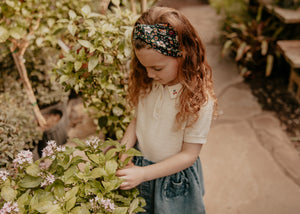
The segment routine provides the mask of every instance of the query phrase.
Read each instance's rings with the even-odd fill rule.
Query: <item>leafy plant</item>
[[[229,51],[234,57],[236,62],[237,62],[240,73],[245,77],[249,77],[255,72],[260,72],[264,69],[265,76],[269,76],[272,71],[275,59],[279,54],[279,53],[276,47],[276,42],[281,35],[285,28],[280,22],[276,21],[273,17],[263,18],[263,7],[257,7],[254,14],[244,8],[248,7],[247,3],[243,0],[238,1],[241,6],[236,8],[231,0],[227,0],[227,8],[223,8],[225,15],[223,30],[223,35],[222,39],[224,43],[222,54],[224,55]],[[236,9],[241,8],[239,12],[230,13],[232,7]],[[219,5],[217,8],[223,9]],[[211,0],[215,2],[217,0]]]
[[[25,57],[26,61],[26,65],[28,72],[29,78],[31,82],[38,104],[41,108],[58,103],[59,102],[63,102],[67,101],[70,93],[65,91],[65,87],[57,81],[56,75],[52,73],[52,70],[55,66],[59,57],[60,51],[55,48],[49,47],[42,47],[44,48],[39,48],[35,50],[28,50]]]
[[[38,126],[36,122],[30,105],[28,99],[24,99],[24,92],[19,83],[11,76],[6,76],[6,75],[2,78],[6,80],[3,82],[4,92],[0,93],[0,110],[1,108],[0,117],[0,167],[5,167],[9,168],[11,166],[11,162],[14,156],[19,152],[24,149],[33,149],[33,144],[38,142],[42,137],[42,133]]]
[[[49,141],[47,146],[43,151],[43,155],[41,159],[33,162],[32,157],[32,153],[28,151],[21,151],[14,160],[15,173],[12,171],[4,170],[0,171],[0,186],[1,190],[0,203],[1,208],[0,213],[39,213],[58,214],[71,213],[73,214],[106,213],[122,214],[140,212],[145,204],[144,200],[138,196],[138,189],[133,189],[125,191],[118,189],[123,180],[115,175],[117,169],[125,166],[132,156],[141,154],[133,148],[126,151],[126,147],[113,140],[101,141],[97,138],[91,138],[84,141],[76,139],[78,146],[76,148],[57,146],[54,141]],[[123,154],[129,155],[123,163],[118,157]],[[74,153],[82,150],[86,156],[79,156]],[[107,150],[108,146],[112,149]]]
[[[29,99],[31,103],[39,125],[42,127],[46,124],[46,122],[38,107],[36,98],[33,91],[32,86],[29,80],[27,70],[25,64],[24,54],[28,48],[32,48],[45,46],[47,44],[56,45],[56,29],[57,25],[55,23],[57,19],[62,18],[67,15],[70,8],[76,8],[86,1],[56,0],[52,1],[48,0],[28,0],[24,1],[18,0],[6,0],[0,2],[0,43],[5,43],[9,48],[23,83]]]
[[[298,0],[275,0],[275,4],[283,8],[294,9],[295,9],[295,10],[299,8],[300,4],[300,1]]]
[[[131,114],[125,100],[125,93],[127,85],[127,74],[128,70],[127,66],[131,53],[131,45],[130,38],[135,17],[132,12],[125,8],[121,8],[118,1],[111,1],[114,5],[103,15],[92,12],[91,8],[87,5],[82,8],[78,14],[70,9],[68,18],[59,20],[59,22],[67,24],[66,28],[60,30],[66,30],[61,42],[61,47],[64,47],[64,52],[59,61],[55,70],[56,74],[60,77],[60,82],[64,84],[67,89],[73,89],[83,97],[86,105],[94,109],[95,115],[98,120],[98,125],[105,136],[115,139],[120,139],[123,135],[124,131],[130,120]]]

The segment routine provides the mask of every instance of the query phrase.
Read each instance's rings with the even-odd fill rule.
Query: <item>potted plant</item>
[[[123,181],[115,175],[117,169],[126,166],[131,157],[141,154],[137,150],[133,149],[126,150],[124,146],[115,141],[110,140],[102,141],[94,137],[86,140],[86,141],[76,139],[78,146],[74,148],[61,146],[57,146],[54,141],[49,141],[47,146],[43,150],[43,154],[42,158],[33,162],[31,151],[21,151],[13,161],[15,167],[11,170],[0,170],[0,187],[1,191],[0,200],[0,213],[43,213],[54,214],[71,213],[75,214],[104,213],[122,214],[140,212],[145,204],[144,199],[138,197],[138,190],[134,189],[125,191],[118,188]],[[128,156],[124,162],[119,158],[123,153]],[[74,152],[83,151],[85,155],[77,156]],[[108,146],[112,149],[107,150]]]

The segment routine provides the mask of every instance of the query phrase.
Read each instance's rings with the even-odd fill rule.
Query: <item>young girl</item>
[[[135,147],[139,149],[144,156],[133,158],[134,165],[129,165],[124,169],[117,171],[117,175],[124,180],[120,188],[126,190],[138,186],[141,195],[146,201],[146,213],[157,214],[201,214],[205,213],[203,201],[204,189],[201,165],[199,155],[202,146],[206,141],[212,118],[216,99],[213,88],[211,67],[206,62],[204,47],[194,28],[187,19],[177,10],[164,7],[154,7],[143,13],[136,23],[133,31],[132,40],[133,47],[132,71],[130,75],[129,90],[129,101],[136,109],[136,114],[127,129],[122,142],[128,148]]]

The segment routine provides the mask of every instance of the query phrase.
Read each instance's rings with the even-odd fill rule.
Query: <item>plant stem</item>
[[[40,110],[38,104],[37,106],[37,101],[35,96],[30,82],[28,76],[26,67],[25,67],[23,55],[25,52],[25,51],[29,44],[28,45],[28,41],[24,40],[20,46],[20,50],[16,53],[14,52],[14,48],[11,48],[11,52],[18,71],[25,87],[25,90],[28,96],[29,100],[33,106],[33,110],[39,125],[40,125],[41,128],[45,127],[47,123]]]

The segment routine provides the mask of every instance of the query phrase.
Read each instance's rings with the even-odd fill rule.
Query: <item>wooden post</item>
[[[146,11],[147,7],[147,0],[141,0],[141,11],[142,13]]]
[[[131,9],[134,14],[136,14],[137,13],[136,8],[135,0],[130,0],[131,5]]]

